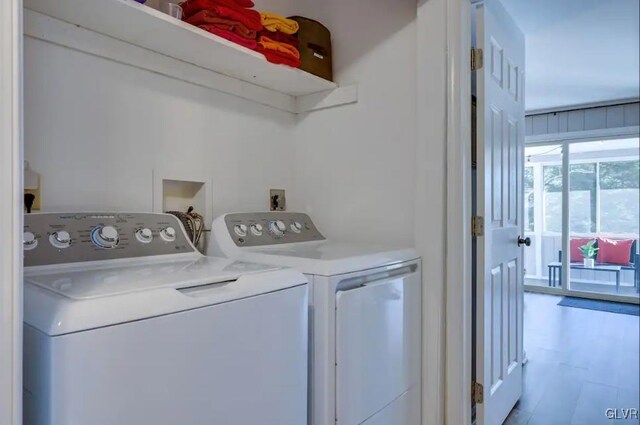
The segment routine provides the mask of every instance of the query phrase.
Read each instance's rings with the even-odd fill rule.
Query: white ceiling
[[[639,13],[639,0],[501,0],[526,36],[526,111],[565,107],[624,99],[634,99],[640,96],[640,71],[639,58],[640,44]]]

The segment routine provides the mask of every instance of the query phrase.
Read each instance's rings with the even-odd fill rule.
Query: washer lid
[[[162,288],[182,288],[236,280],[241,275],[271,270],[276,267],[235,261],[221,258],[188,255],[187,257],[179,256],[176,260],[175,256],[138,261],[128,264],[110,262],[72,267],[51,267],[34,272],[25,271],[24,281],[75,300],[81,300],[119,295]]]
[[[51,337],[94,329],[227,303],[236,302],[256,296],[270,296],[305,285],[308,281],[301,273],[292,269],[246,263],[225,259],[198,256],[180,260],[148,262],[114,266],[75,267],[56,271],[26,271],[24,293],[24,322]]]
[[[390,264],[412,260],[419,257],[416,251],[411,248],[403,248],[375,245],[323,241],[319,242],[300,243],[260,247],[244,248],[239,250],[240,254],[239,258],[243,260],[296,268],[306,274],[329,276],[374,268]]]

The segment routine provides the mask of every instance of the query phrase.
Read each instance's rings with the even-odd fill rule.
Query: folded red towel
[[[265,36],[271,39],[271,40],[291,45],[295,47],[298,47],[300,43],[298,37],[284,33],[280,31],[273,32],[266,30],[264,30],[259,33],[260,36]]]
[[[230,7],[243,8],[251,8],[255,6],[252,0],[217,0],[216,3],[222,5]],[[194,12],[187,13],[193,9],[193,3],[197,3],[193,0],[186,0],[179,4],[183,9],[183,16],[189,16]]]
[[[253,1],[251,0],[229,0],[232,2],[236,4],[241,7],[250,8],[254,7],[255,5]]]
[[[276,51],[271,50],[262,48],[259,45],[256,49],[257,52],[262,53],[269,62],[277,64],[282,64],[290,66],[294,68],[298,68],[301,63],[300,59],[297,59],[285,54],[282,54]]]
[[[203,10],[208,10],[213,12],[216,16],[240,22],[246,26],[249,30],[259,31],[263,29],[260,13],[254,10],[240,7],[236,5],[223,4],[231,0],[189,0],[182,3],[184,20]]]
[[[281,50],[275,50],[271,48],[264,47],[266,43],[258,42],[257,46],[255,50],[260,53],[262,53],[269,62],[277,64],[282,64],[297,68],[300,66],[301,62],[300,58],[291,53],[287,53],[285,49]],[[264,39],[261,36],[260,39]]]
[[[242,37],[249,39],[256,39],[257,35],[257,32],[248,28],[241,22],[219,17],[211,10],[203,10],[198,12],[185,20],[187,22],[193,25],[197,26],[211,24],[218,28],[233,32]]]
[[[212,24],[207,24],[201,25],[199,27],[209,32],[233,42],[247,48],[252,50],[256,50],[257,46],[257,42],[254,40],[245,38],[238,35],[231,31],[219,28]]]

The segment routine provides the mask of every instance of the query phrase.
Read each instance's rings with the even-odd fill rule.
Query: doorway
[[[511,246],[511,267],[487,261],[480,252],[488,234],[511,217],[482,207],[482,202],[501,202],[509,191],[508,169],[486,181],[483,176],[495,163],[483,162],[482,155],[492,155],[502,169],[514,166],[507,148],[510,134],[501,123],[514,121],[477,90],[477,78],[471,85],[476,89],[478,109],[490,110],[489,114],[478,113],[478,137],[486,139],[477,143],[477,178],[474,182],[474,225],[479,232],[474,232],[474,284],[472,316],[476,321],[473,343],[473,402],[475,418],[480,424],[531,424],[600,423],[623,412],[637,412],[639,373],[635,365],[638,361],[638,318],[632,314],[638,302],[640,191],[638,123],[631,124],[635,131],[615,129],[626,126],[627,117],[615,114],[628,108],[623,103],[565,104],[557,108],[565,116],[565,128],[561,131],[557,117],[554,130],[549,118],[547,135],[524,143],[522,153],[523,164],[517,177],[518,194],[515,211],[522,207],[514,226],[522,225],[522,265],[522,287],[528,291],[523,297],[523,325],[520,336],[523,340],[522,392],[509,415],[501,418],[484,414],[488,392],[491,396],[506,377],[500,363],[511,352],[498,344],[487,351],[486,334],[501,337],[513,329],[507,317],[513,314],[508,303],[496,301],[510,295],[510,283],[519,279],[516,248]],[[551,25],[542,15],[532,18],[534,22],[523,26],[525,37],[547,24],[555,45],[571,39],[584,30],[581,19],[586,17],[598,23],[602,5],[569,3],[562,11],[567,26]],[[484,46],[484,66],[501,90],[509,86],[510,68],[516,68],[503,41],[493,35]],[[527,54],[527,78],[546,66],[556,71],[558,81],[568,78],[564,85],[571,88],[558,97],[555,85],[545,95],[554,102],[582,96],[572,85],[570,76],[546,62],[530,64]],[[589,309],[587,302],[618,301],[610,310],[630,306],[631,314]],[[482,357],[490,357],[495,380],[482,382]],[[625,1],[607,12],[625,24]],[[517,0],[501,0],[500,4],[519,3],[514,7],[505,7],[508,12],[533,8]],[[502,327],[486,319],[487,304],[493,317],[502,319]],[[554,114],[554,108],[536,110],[535,114]],[[511,235],[498,243],[513,243],[516,239]],[[579,31],[575,34],[563,29],[572,25]],[[494,133],[482,132],[482,124],[493,129]],[[548,40],[538,51],[550,50]],[[539,132],[541,119],[532,123]],[[601,106],[611,106],[612,112],[601,110]],[[482,274],[487,268],[492,272],[483,279]],[[527,119],[528,133],[533,120]],[[579,305],[569,306],[576,297]],[[493,195],[483,201],[486,191]],[[583,69],[579,63],[571,69]]]
[[[525,148],[524,186],[525,224],[525,235],[532,240],[531,250],[525,251],[525,290],[532,292],[540,292],[617,301],[638,302],[640,269],[639,252],[640,195],[638,187],[640,182],[639,165],[640,141],[639,137],[613,136],[606,139],[567,140],[537,144],[528,144]],[[567,241],[570,247],[564,249]]]

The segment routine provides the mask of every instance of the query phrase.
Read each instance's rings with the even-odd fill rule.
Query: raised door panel
[[[491,182],[491,209],[492,225],[501,227],[503,219],[504,196],[503,187],[504,183],[503,162],[504,131],[503,130],[503,111],[493,104],[490,109],[490,138],[489,142],[490,152],[490,169],[486,171],[490,174]]]

